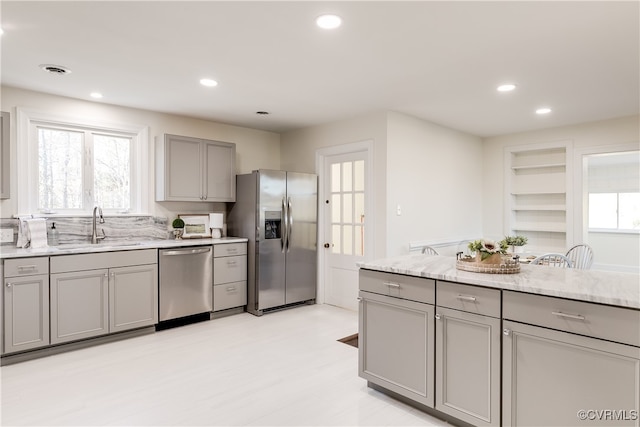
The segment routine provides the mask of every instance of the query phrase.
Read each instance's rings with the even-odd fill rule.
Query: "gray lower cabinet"
[[[117,332],[152,325],[158,323],[158,291],[157,268],[156,264],[113,268],[109,270],[109,332]]]
[[[373,383],[430,407],[434,407],[434,305],[368,292],[360,291],[359,327],[359,376]]]
[[[51,274],[51,344],[57,344],[101,335],[109,333],[108,314],[108,280],[108,269]]]
[[[4,339],[4,353],[10,353],[33,349],[46,346],[50,344],[49,329],[49,276],[48,272],[49,260],[48,256],[40,258],[28,258],[5,260],[4,267],[3,295],[4,311],[3,315]]]
[[[153,249],[51,257],[51,344],[68,342],[151,325],[157,323],[158,311],[157,251]],[[84,271],[76,271],[83,267]]]
[[[446,282],[438,281],[436,288],[436,341],[435,348],[436,370],[435,409],[476,426],[500,426],[500,346],[501,340],[500,291]]]
[[[503,339],[502,421],[504,426],[541,425],[582,426],[591,425],[621,425],[638,426],[640,410],[640,336],[634,328],[640,325],[640,311],[505,291],[503,297],[504,310]],[[568,332],[577,330],[589,335],[612,334],[618,342]]]
[[[247,243],[230,243],[228,244],[214,244],[213,273],[213,312],[232,308],[241,307],[247,304]]]

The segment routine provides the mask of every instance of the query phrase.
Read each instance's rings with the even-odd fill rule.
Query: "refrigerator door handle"
[[[287,207],[285,199],[283,196],[282,201],[282,222],[283,224],[281,232],[281,252],[285,254],[285,250],[287,243],[287,232],[288,214]]]
[[[287,238],[287,252],[289,252],[290,248],[290,243],[292,234],[293,222],[293,214],[291,198],[289,196],[287,206],[288,223]]]

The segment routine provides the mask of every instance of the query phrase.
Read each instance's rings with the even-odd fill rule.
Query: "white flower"
[[[499,243],[491,240],[485,239],[482,243],[482,247],[481,251],[483,251],[491,254],[499,252],[501,248]]]

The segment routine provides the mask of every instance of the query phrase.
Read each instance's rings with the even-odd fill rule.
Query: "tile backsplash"
[[[97,223],[97,231],[100,236],[103,229],[107,237],[105,241],[120,242],[143,240],[164,240],[172,237],[168,228],[167,218],[150,216],[111,216],[105,215],[103,224]],[[92,231],[92,217],[73,217],[58,217],[46,218],[48,231],[54,222],[59,234],[59,244],[76,244],[89,243]],[[0,218],[0,228],[13,228],[13,242],[0,244],[4,246],[15,246],[17,241],[18,220],[11,218]]]

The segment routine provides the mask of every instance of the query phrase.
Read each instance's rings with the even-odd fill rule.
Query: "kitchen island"
[[[590,271],[526,265],[516,274],[497,274],[475,273],[456,269],[456,260],[449,256],[407,255],[360,264],[359,375],[368,381],[369,386],[404,400],[453,423],[488,426],[535,425],[640,425],[640,276],[636,274]]]

